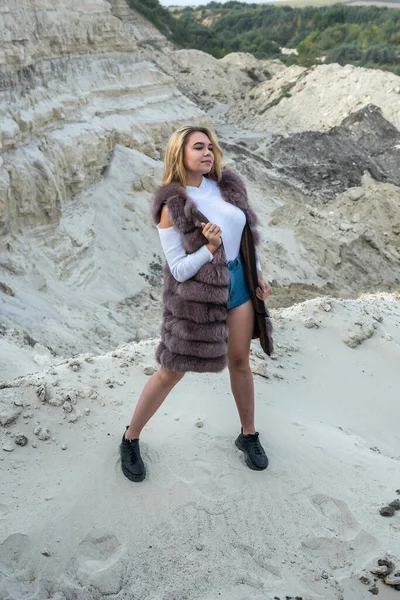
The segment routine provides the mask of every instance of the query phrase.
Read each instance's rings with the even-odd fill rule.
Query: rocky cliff
[[[104,351],[121,343],[157,335],[160,310],[161,256],[157,233],[149,220],[149,200],[160,179],[164,146],[172,130],[181,122],[214,123],[229,162],[246,178],[252,202],[261,218],[263,243],[260,251],[266,275],[276,288],[270,305],[281,306],[325,292],[350,296],[369,289],[393,289],[399,282],[399,115],[398,106],[400,78],[388,73],[330,65],[309,69],[284,67],[279,61],[259,61],[246,54],[233,54],[219,60],[196,50],[176,50],[153,26],[121,0],[91,0],[60,2],[19,0],[0,5],[0,236],[0,301],[1,311],[0,371],[9,369],[12,375],[53,360],[54,356]],[[388,210],[377,210],[381,196]],[[12,361],[9,348],[16,346]]]

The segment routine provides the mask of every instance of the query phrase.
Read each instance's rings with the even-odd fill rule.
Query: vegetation
[[[346,64],[385,69],[400,75],[400,10],[374,6],[356,6],[337,4],[319,7],[310,6],[302,8],[264,4],[247,4],[233,0],[223,4],[213,1],[205,6],[168,10],[160,5],[158,0],[127,0],[130,6],[141,12],[169,38],[181,47],[199,49],[220,58],[231,52],[249,52],[258,58],[275,58],[279,56],[286,64],[312,65],[320,62]],[[286,56],[281,55],[280,47],[297,49],[298,55],[293,54]]]

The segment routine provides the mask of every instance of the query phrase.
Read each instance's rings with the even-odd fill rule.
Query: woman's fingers
[[[261,288],[260,286],[256,288],[256,294],[259,299],[264,300],[271,294],[272,290],[272,289],[269,284],[268,284],[264,281]]]
[[[210,239],[210,237],[214,237],[215,238],[220,236],[222,232],[221,231],[220,227],[219,227],[215,224],[211,223],[207,223],[203,228],[202,234],[208,239]]]

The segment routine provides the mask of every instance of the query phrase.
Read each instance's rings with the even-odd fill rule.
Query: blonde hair
[[[184,187],[187,185],[187,174],[184,165],[184,147],[190,134],[196,132],[204,133],[209,139],[213,147],[214,161],[211,171],[206,175],[214,175],[219,182],[222,177],[222,159],[223,153],[215,134],[212,130],[206,127],[184,126],[174,132],[168,142],[165,154],[163,175],[161,185],[166,185],[173,182],[178,183]]]

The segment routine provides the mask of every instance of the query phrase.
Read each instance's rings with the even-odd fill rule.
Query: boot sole
[[[146,473],[144,473],[140,475],[134,475],[126,469],[125,469],[123,465],[121,463],[121,468],[123,473],[125,477],[131,481],[136,482],[140,482],[144,480],[146,476]]]
[[[144,474],[136,476],[131,473],[122,467],[122,471],[125,477],[129,479],[130,481],[135,482],[140,482],[144,480],[146,475]]]
[[[268,466],[268,462],[265,467],[258,467],[252,463],[246,451],[236,439],[235,444],[238,449],[244,453],[245,462],[248,467],[253,470],[260,471],[265,470]]]

